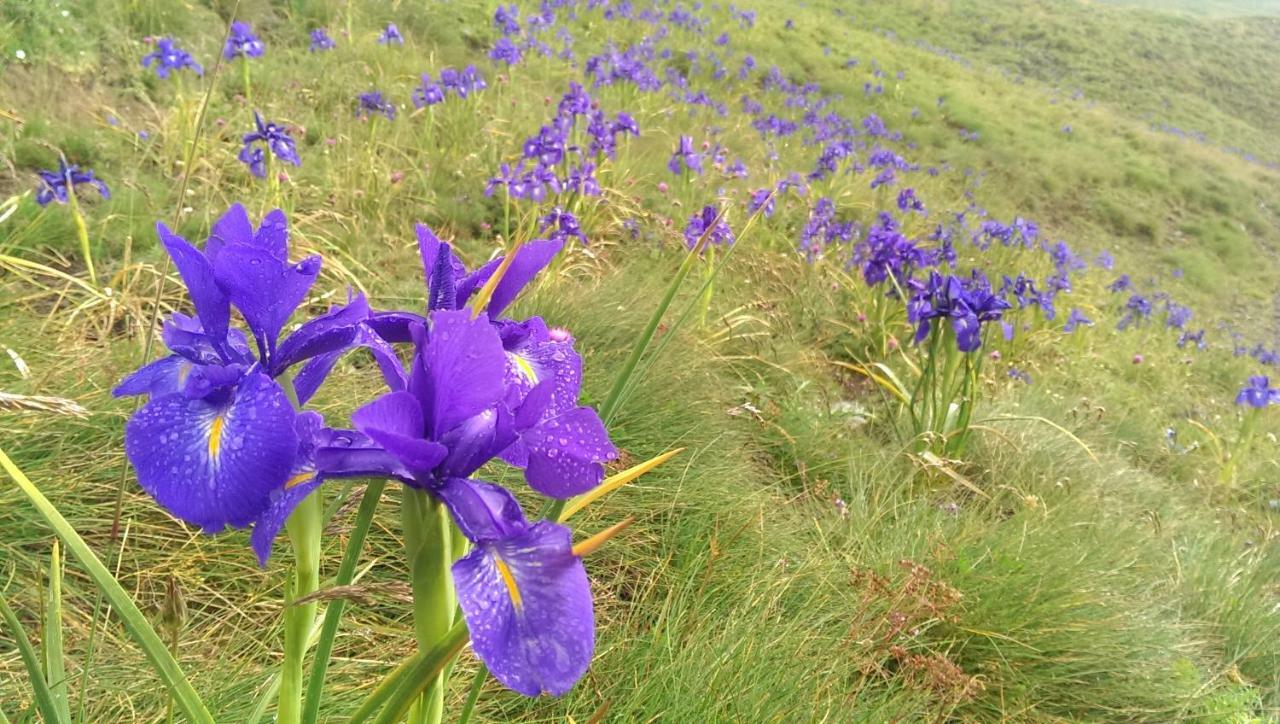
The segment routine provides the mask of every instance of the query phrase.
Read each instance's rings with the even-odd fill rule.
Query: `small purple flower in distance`
[[[385,98],[380,91],[371,91],[358,95],[355,114],[359,117],[368,119],[375,114],[380,114],[393,121],[397,113],[395,105]]]
[[[1245,387],[1241,389],[1235,400],[1236,404],[1256,408],[1264,408],[1272,404],[1280,404],[1280,390],[1270,387],[1269,376],[1250,376]]]
[[[404,46],[404,38],[394,23],[389,23],[379,36],[377,40],[378,44]]]
[[[223,50],[223,57],[229,61],[237,57],[253,58],[260,57],[265,53],[265,47],[261,40],[253,33],[249,24],[239,21],[231,23],[230,33]]]
[[[154,65],[157,76],[162,79],[167,79],[170,73],[189,68],[198,76],[203,76],[203,68],[188,52],[177,46],[174,38],[166,37],[158,40],[154,51],[144,56],[141,61],[143,66],[149,68]]]
[[[260,114],[254,110],[255,130],[243,136],[243,147],[239,155],[239,160],[246,164],[255,177],[266,178],[266,156],[262,146],[266,147],[275,157],[286,163],[300,167],[301,161],[297,154],[295,142],[284,127],[273,122],[265,122]]]
[[[714,205],[707,205],[700,211],[692,215],[687,224],[684,231],[684,237],[688,248],[692,249],[696,247],[705,235],[704,248],[713,245],[730,245],[734,243],[735,239],[733,232]]]
[[[324,28],[315,28],[310,33],[310,41],[309,52],[313,53],[330,50],[336,47],[335,41],[329,36]]]
[[[37,171],[39,179],[36,198],[38,205],[45,206],[54,201],[64,204],[68,203],[70,194],[74,192],[74,186],[85,184],[94,187],[104,199],[110,199],[110,192],[106,184],[96,178],[92,170],[81,170],[77,164],[68,164],[61,159],[58,171],[41,170]]]

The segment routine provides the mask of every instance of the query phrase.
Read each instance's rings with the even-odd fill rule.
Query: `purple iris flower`
[[[367,119],[376,114],[380,114],[393,121],[397,113],[395,105],[384,97],[380,91],[371,91],[357,96],[357,103],[355,112],[356,116]]]
[[[398,45],[403,46],[404,42],[404,38],[394,23],[389,23],[379,36],[377,40],[378,44],[391,45]]]
[[[336,47],[336,43],[327,33],[326,29],[322,28],[315,28],[310,33],[310,41],[309,52],[313,53],[330,50]]]
[[[526,481],[537,491],[547,496],[561,498],[577,495],[597,485],[603,477],[603,463],[616,455],[594,410],[576,405],[581,379],[581,360],[570,343],[554,340],[538,317],[519,324],[499,317],[519,293],[545,267],[564,245],[564,240],[534,240],[523,245],[495,290],[485,311],[499,332],[509,363],[504,378],[513,412],[517,406],[514,401],[535,394],[536,388],[547,382],[551,402],[542,409],[542,416],[525,417],[515,428],[516,438],[504,451],[504,460],[525,470]],[[462,310],[503,261],[501,257],[469,273],[446,243],[439,240],[429,228],[420,225],[417,230],[426,279],[429,310]],[[375,314],[369,324],[388,342],[410,341],[410,327],[427,323],[423,317],[406,311]],[[556,442],[572,432],[581,432],[584,438],[595,440],[588,449],[557,449]]]
[[[774,191],[768,188],[762,188],[751,192],[748,204],[748,211],[753,214],[760,210],[766,218],[772,216],[776,207],[776,197]]]
[[[507,6],[499,5],[494,15],[493,22],[496,27],[505,35],[515,35],[519,33],[521,28],[518,21],[519,15],[518,7],[514,4]]]
[[[1280,390],[1271,388],[1268,376],[1250,376],[1245,387],[1240,390],[1235,401],[1237,405],[1243,405],[1258,408],[1264,408],[1272,404],[1280,404]]]
[[[855,247],[854,261],[861,264],[864,281],[871,287],[893,278],[900,287],[910,277],[914,270],[932,266],[935,262],[933,256],[919,247],[902,233],[893,217],[885,212],[881,212],[877,223],[868,230],[866,241]]]
[[[587,669],[593,649],[594,627],[590,590],[581,560],[573,555],[569,529],[546,520],[529,524],[514,497],[502,487],[470,477],[482,466],[516,442],[523,444],[530,472],[538,465],[550,465],[545,472],[562,483],[563,460],[614,452],[596,417],[588,424],[574,414],[555,411],[557,404],[573,404],[557,396],[567,381],[575,398],[578,380],[550,378],[533,385],[522,397],[507,384],[512,368],[501,330],[484,315],[473,317],[468,309],[430,311],[427,327],[416,321],[408,327],[415,349],[407,385],[360,408],[352,417],[356,428],[384,452],[357,458],[339,449],[340,462],[331,461],[331,448],[318,450],[316,460],[321,468],[346,466],[346,474],[383,474],[429,492],[443,502],[475,548],[453,565],[454,583],[476,652],[500,682],[528,696],[565,693]]]
[[[264,55],[265,47],[261,40],[253,33],[250,25],[239,20],[231,24],[230,32],[223,50],[223,57],[229,61],[237,57],[255,58]]]
[[[95,177],[94,172],[88,169],[82,171],[77,164],[67,164],[65,160],[60,160],[58,171],[40,170],[36,172],[40,178],[36,196],[37,203],[42,206],[46,206],[53,201],[64,204],[69,201],[69,194],[74,192],[74,187],[81,184],[86,184],[95,188],[104,199],[110,199],[110,192],[105,183]]]
[[[461,71],[449,67],[440,72],[440,82],[446,91],[452,91],[461,98],[465,98],[470,94],[487,88],[487,83],[474,65],[468,65]]]
[[[1069,313],[1063,328],[1063,332],[1071,333],[1081,326],[1093,326],[1094,322],[1083,314],[1078,308],[1072,308]]]
[[[733,232],[714,205],[708,205],[691,216],[684,230],[684,237],[688,248],[692,249],[696,247],[705,234],[707,238],[704,248],[711,245],[730,245],[734,243],[735,239]]]
[[[198,76],[203,76],[203,68],[189,53],[176,45],[176,41],[170,37],[164,37],[156,41],[155,50],[143,57],[141,62],[144,67],[149,68],[154,65],[156,74],[160,79],[167,79],[170,73],[189,68]]]
[[[690,136],[681,136],[676,149],[668,161],[668,169],[674,174],[679,175],[684,168],[696,175],[702,173],[703,165],[702,155],[694,151],[693,140]]]
[[[564,241],[571,237],[576,238],[585,246],[588,242],[575,215],[556,206],[554,209],[540,220],[539,230],[540,234],[550,229],[549,239]]]
[[[908,280],[911,297],[908,307],[908,320],[916,325],[915,343],[919,343],[928,336],[932,328],[932,320],[950,319],[956,336],[958,350],[970,353],[981,346],[981,333],[984,324],[1001,319],[1003,312],[1012,307],[1008,302],[993,292],[987,279],[980,271],[974,269],[969,279],[932,272],[926,281]]]
[[[908,187],[903,189],[899,194],[897,204],[900,211],[907,212],[914,211],[923,213],[925,209],[923,203],[917,196],[913,188]]]
[[[297,154],[295,142],[284,127],[273,122],[265,122],[255,109],[254,116],[256,130],[243,136],[243,147],[238,156],[239,160],[246,164],[255,177],[266,178],[266,152],[264,146],[278,159],[295,166],[301,166],[301,161]]]
[[[434,82],[429,74],[425,73],[421,76],[420,85],[412,91],[412,100],[416,108],[421,108],[439,104],[445,100],[445,92],[441,85]]]
[[[522,58],[522,54],[518,46],[508,36],[502,36],[496,42],[488,56],[492,61],[506,63],[508,66],[515,65],[521,62]]]
[[[160,239],[187,287],[196,311],[195,318],[176,313],[164,324],[162,337],[171,354],[148,364],[126,377],[112,393],[117,396],[148,395],[150,400],[125,424],[125,448],[143,489],[174,516],[214,534],[227,526],[242,527],[259,521],[290,483],[301,441],[296,432],[298,414],[276,378],[290,368],[320,355],[351,346],[369,309],[362,296],[309,321],[280,341],[281,331],[314,282],[322,263],[317,255],[296,263],[289,262],[287,221],[282,211],[272,211],[255,230],[244,208],[237,203],[215,222],[202,251],[158,223]],[[240,312],[255,342],[256,354],[244,332],[230,326],[232,306]],[[324,375],[306,385],[299,374],[298,401],[307,401]]]

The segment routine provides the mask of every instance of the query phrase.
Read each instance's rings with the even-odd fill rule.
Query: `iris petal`
[[[617,450],[610,441],[603,424],[596,412],[589,407],[579,407],[544,421],[521,436],[527,453],[526,480],[533,489],[545,495],[562,499],[588,491],[600,483],[604,474],[603,462],[616,458]]]
[[[454,583],[475,651],[501,683],[529,697],[546,692],[556,696],[566,693],[587,670],[594,647],[594,625],[590,589],[582,561],[572,554],[569,529],[543,520],[523,532],[495,542],[481,544],[453,565]]]
[[[213,265],[206,256],[185,240],[173,233],[162,223],[157,223],[157,232],[187,288],[204,331],[211,339],[221,341],[227,337],[230,317],[230,310],[228,298],[216,282]]]
[[[242,379],[227,402],[217,405],[179,393],[151,399],[126,425],[125,449],[137,472],[140,485],[172,515],[214,533],[229,525],[241,528],[256,519],[269,504],[271,491],[283,485],[295,458],[297,437],[293,430],[295,413],[281,387],[263,373],[252,373]]]

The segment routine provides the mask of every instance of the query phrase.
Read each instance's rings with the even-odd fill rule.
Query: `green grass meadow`
[[[704,307],[702,264],[682,287],[609,431],[622,456],[611,472],[681,447],[681,455],[574,517],[580,535],[634,516],[636,522],[587,560],[597,615],[596,659],[567,696],[527,699],[486,680],[474,722],[1277,721],[1280,713],[1280,408],[1261,409],[1256,433],[1240,445],[1239,387],[1270,369],[1232,344],[1276,346],[1280,330],[1280,7],[1273,2],[742,0],[758,17],[743,29],[720,1],[701,7],[706,33],[675,29],[659,44],[674,50],[723,53],[727,78],[693,63],[692,85],[731,107],[726,117],[621,83],[589,90],[605,110],[632,113],[641,128],[599,172],[603,195],[579,214],[590,245],[571,244],[515,307],[572,331],[585,362],[584,404],[601,404],[684,257],[683,225],[702,206],[722,201],[738,240]],[[136,403],[109,394],[124,375],[163,350],[148,344],[158,316],[190,305],[153,229],[162,220],[195,242],[231,203],[243,202],[255,219],[277,206],[288,213],[294,254],[322,253],[326,265],[304,308],[318,313],[358,288],[379,308],[420,309],[424,292],[413,224],[427,223],[473,267],[502,252],[506,226],[525,234],[551,206],[484,196],[485,183],[547,119],[588,55],[638,42],[652,26],[604,20],[597,9],[557,20],[572,32],[576,63],[532,53],[510,69],[486,58],[496,38],[492,3],[306,0],[0,0],[0,447],[63,513],[144,612],[159,623],[177,588],[186,607],[174,652],[219,723],[272,719],[287,555],[260,570],[242,530],[209,537],[169,516],[139,488],[123,452],[123,428]],[[960,457],[939,459],[913,451],[897,401],[882,377],[852,370],[875,363],[905,379],[919,371],[902,303],[866,286],[842,256],[810,262],[795,249],[812,202],[828,195],[843,217],[868,226],[898,195],[859,176],[815,182],[808,196],[779,195],[776,215],[749,221],[746,193],[813,166],[816,151],[795,136],[775,139],[776,161],[738,106],[751,93],[773,114],[799,116],[760,86],[769,66],[834,98],[829,108],[856,120],[874,112],[903,137],[893,150],[941,173],[904,175],[933,214],[903,224],[920,239],[948,214],[978,203],[997,219],[1034,218],[1045,241],[1067,240],[1083,259],[1111,253],[1116,270],[1089,269],[1058,307],[1083,309],[1097,324],[1066,335],[1061,323],[1028,316],[1013,341],[988,338],[972,441]],[[335,644],[321,721],[344,721],[387,673],[416,651],[396,503],[400,486],[387,486]],[[60,616],[70,710],[80,722],[165,722],[169,694],[78,562],[66,556]],[[55,534],[7,476],[0,476],[0,591],[37,647],[54,631],[45,606]],[[1195,309],[1194,327],[1208,329],[1209,348],[1181,347],[1161,320],[1117,331],[1125,298],[1106,289],[1120,272]],[[92,169],[112,187],[109,201],[81,193],[97,283],[91,283],[69,207],[35,203],[36,168],[57,168],[59,156]],[[271,166],[272,180],[254,179],[235,157],[254,110],[293,129],[302,167]],[[314,404],[336,426],[380,390],[368,356],[349,355]],[[0,621],[0,722],[41,721],[13,631]],[[753,176],[674,178],[665,163],[681,134],[721,143]],[[472,63],[486,76],[487,90],[419,111],[408,100],[420,74]],[[359,484],[331,483],[322,576],[332,576],[351,530]],[[139,65],[147,36],[175,36],[206,68],[163,81]],[[1051,269],[1038,251],[995,247],[985,254],[958,242],[960,261],[1010,275]],[[246,64],[217,60],[232,11],[264,38],[267,54]],[[395,120],[356,118],[352,99],[376,88],[400,106]],[[450,680],[445,716],[462,708],[478,661],[464,652]],[[308,30],[324,25],[339,47],[309,54]],[[733,76],[744,52],[763,70],[747,82]],[[389,21],[407,38],[402,48],[375,42]],[[494,466],[489,479],[516,485],[520,474]]]

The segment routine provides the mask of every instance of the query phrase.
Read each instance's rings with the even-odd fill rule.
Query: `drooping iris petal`
[[[297,505],[318,488],[322,482],[312,475],[303,482],[277,491],[271,496],[269,505],[254,523],[250,538],[250,543],[257,557],[260,566],[265,567],[270,556],[273,543]]]
[[[470,541],[491,541],[509,537],[525,531],[528,526],[518,502],[511,493],[504,488],[481,480],[449,478],[434,493],[448,506],[454,521]]]
[[[159,396],[176,393],[182,389],[186,376],[192,368],[192,363],[178,355],[170,355],[143,366],[125,378],[112,392],[113,396],[118,397],[146,394],[152,396]]]
[[[576,406],[580,392],[582,379],[582,361],[569,340],[560,341],[551,339],[541,319],[535,317],[524,323],[505,323],[501,331],[507,355],[507,364],[505,372],[505,385],[523,395],[535,385],[550,381],[553,389],[549,408],[556,411],[562,411]],[[527,336],[519,337],[513,333],[514,328],[527,325],[534,328]]]
[[[587,407],[579,407],[545,420],[521,435],[527,454],[526,480],[533,489],[547,496],[561,499],[586,492],[600,483],[604,474],[603,462],[617,458],[617,450],[610,441],[606,430],[595,410]]]
[[[594,624],[590,589],[582,561],[572,554],[569,529],[543,520],[520,533],[492,541],[477,541],[473,551],[453,564],[452,570],[459,603],[471,635],[473,649],[501,683],[529,697],[545,693],[556,695],[565,694],[586,671],[594,649]]]
[[[132,417],[126,426],[125,451],[137,470],[140,485],[174,516],[214,533],[227,525],[243,527],[259,516],[270,502],[270,493],[284,483],[295,458],[297,438],[293,430],[295,413],[283,390],[265,374],[257,372],[244,376],[221,405],[179,394],[153,398]]]
[[[271,494],[270,504],[255,522],[251,536],[251,545],[257,555],[260,566],[265,567],[271,551],[272,543],[297,505],[324,482],[315,465],[315,450],[324,435],[323,419],[317,412],[305,411],[296,415],[294,427],[298,442],[296,454],[288,476],[280,487]]]
[[[156,228],[162,244],[172,259],[187,288],[204,332],[213,340],[226,339],[230,320],[230,304],[227,296],[217,282],[213,265],[207,257],[188,242],[170,231],[161,221]]]

